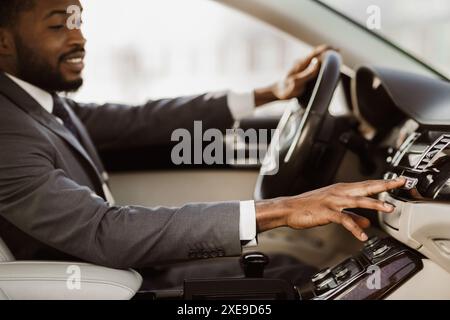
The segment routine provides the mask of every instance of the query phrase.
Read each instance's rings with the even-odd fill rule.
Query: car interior
[[[408,181],[404,188],[379,195],[380,199],[395,205],[395,212],[389,215],[361,210],[354,211],[370,219],[369,240],[364,243],[358,241],[342,227],[334,224],[306,230],[281,228],[258,235],[258,247],[244,250],[242,258],[245,278],[186,280],[182,291],[141,291],[142,277],[136,270],[117,270],[85,263],[76,263],[83,275],[81,290],[66,290],[67,268],[74,263],[55,261],[17,261],[0,237],[0,299],[105,299],[117,300],[140,299],[281,299],[304,300],[431,299],[450,299],[450,130],[450,83],[447,78],[422,62],[318,1],[260,0],[214,0],[220,4],[252,16],[312,46],[328,43],[340,51],[329,50],[323,57],[319,74],[303,96],[287,102],[280,108],[268,106],[236,124],[239,129],[278,129],[277,143],[256,146],[227,139],[223,148],[267,148],[266,159],[262,165],[247,164],[223,165],[173,165],[170,159],[172,145],[162,145],[151,148],[110,151],[101,154],[109,175],[110,185],[117,203],[147,206],[176,206],[191,202],[262,199],[298,194],[335,183],[403,177]],[[285,254],[320,270],[303,286],[297,287],[283,280],[264,278],[264,268],[268,254]],[[279,169],[276,175],[266,175],[267,164],[278,161]],[[369,286],[374,276],[379,276],[380,284]]]

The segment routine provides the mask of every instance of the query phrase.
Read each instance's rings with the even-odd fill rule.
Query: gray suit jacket
[[[108,206],[102,188],[104,170],[96,149],[120,148],[134,146],[147,146],[169,142],[173,129],[186,128],[193,131],[193,121],[202,120],[204,129],[213,127],[223,129],[230,128],[233,122],[224,94],[212,94],[148,102],[144,105],[134,107],[114,104],[96,105],[82,105],[68,99],[64,99],[81,134],[81,142],[73,137],[70,132],[23,90],[0,71],[0,236],[18,259],[80,260],[115,268],[141,268],[158,264],[191,259],[237,255],[241,253],[239,234],[239,202],[199,204],[188,204],[179,208],[148,208],[136,206]]]

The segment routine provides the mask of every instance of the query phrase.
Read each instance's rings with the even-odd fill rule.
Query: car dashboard
[[[450,131],[433,131],[427,129],[411,133],[394,155],[387,158],[389,170],[385,174],[386,179],[395,178],[401,176],[407,179],[403,188],[382,194],[380,198],[395,205],[395,211],[391,214],[379,214],[380,223],[384,231],[396,239],[421,253],[438,264],[450,273]]]
[[[403,71],[372,67],[363,67],[358,70],[354,80],[354,95],[358,111],[374,127],[382,131],[394,133],[392,138],[394,142],[387,151],[384,178],[389,179],[400,177],[406,178],[406,183],[403,188],[382,194],[380,198],[395,205],[394,214],[379,214],[379,219],[382,229],[397,240],[422,254],[450,272],[450,82]]]
[[[406,178],[406,183],[403,188],[379,194],[379,198],[394,205],[395,209],[392,214],[378,213],[378,222],[385,233],[384,237],[373,237],[366,242],[363,249],[348,259],[333,267],[325,268],[313,276],[308,287],[301,290],[301,297],[308,299],[322,300],[335,299],[373,299],[419,297],[428,297],[433,295],[437,298],[450,298],[450,291],[444,283],[450,278],[450,83],[445,81],[396,70],[364,66],[358,69],[352,80],[352,104],[363,125],[371,128],[374,133],[372,137],[373,144],[384,145],[378,150],[385,150],[383,169],[384,179]],[[428,286],[430,292],[420,293],[421,289]]]
[[[433,262],[450,274],[450,83],[439,79],[434,79],[402,71],[371,67],[363,67],[358,70],[354,80],[353,92],[358,110],[373,126],[382,130],[391,130],[394,143],[387,149],[384,179],[403,177],[407,180],[403,188],[381,194],[379,198],[394,205],[396,210],[391,214],[379,213],[378,218],[382,229],[393,238]]]

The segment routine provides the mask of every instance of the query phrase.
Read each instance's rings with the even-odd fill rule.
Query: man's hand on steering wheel
[[[367,236],[362,230],[370,226],[370,221],[366,218],[356,215],[344,209],[357,208],[371,209],[386,213],[390,213],[395,209],[392,205],[369,197],[389,190],[401,187],[405,184],[405,179],[399,178],[395,180],[377,180],[354,183],[342,183],[333,185],[301,194],[297,196],[279,198],[257,202],[256,207],[256,214],[258,233],[278,227],[287,226],[296,229],[305,229],[325,225],[331,223],[337,223],[342,225],[348,230],[358,239],[362,241],[367,241]]]
[[[256,89],[254,92],[256,106],[260,106],[277,100],[285,100],[299,97],[304,91],[307,83],[317,77],[320,69],[320,59],[322,54],[328,50],[334,49],[327,45],[322,45],[317,47],[306,57],[299,60],[288,73],[284,79],[268,87],[260,89]]]

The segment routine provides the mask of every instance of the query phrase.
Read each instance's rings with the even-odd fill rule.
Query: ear
[[[15,44],[13,35],[9,29],[2,27],[0,27],[0,55],[5,56],[9,56],[14,54],[15,50]]]

